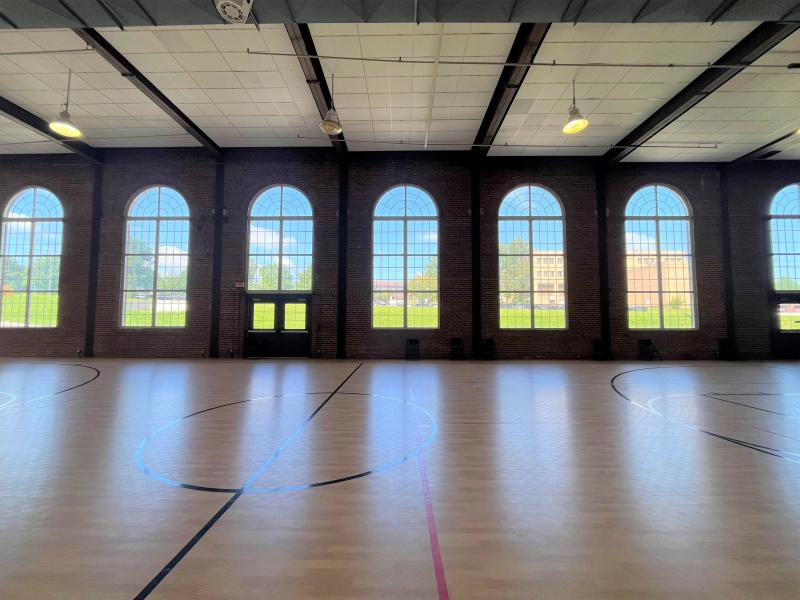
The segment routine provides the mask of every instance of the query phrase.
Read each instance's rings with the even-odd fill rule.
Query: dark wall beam
[[[337,311],[336,334],[336,358],[346,358],[347,330],[347,274],[348,226],[349,162],[343,159],[339,164],[338,224],[337,269]]]
[[[472,357],[480,357],[482,342],[482,304],[481,265],[481,213],[480,190],[480,174],[481,162],[478,157],[474,156],[470,166],[470,191],[471,241],[471,276],[472,298]]]
[[[598,240],[598,261],[600,288],[600,321],[601,345],[600,354],[594,358],[612,359],[610,315],[609,261],[608,246],[608,220],[607,197],[607,183],[605,170],[601,164],[596,169],[596,208]]]
[[[100,234],[102,214],[102,191],[104,171],[102,163],[94,164],[93,178],[92,211],[90,236],[88,281],[85,328],[85,338],[83,355],[87,357],[94,357],[94,348],[96,321],[100,243]]]
[[[504,66],[474,142],[473,152],[478,156],[482,157],[488,155],[489,147],[493,142],[525,78],[530,66]],[[521,23],[506,62],[523,63],[533,63],[550,27],[550,23]]]
[[[721,225],[721,238],[723,254],[723,266],[727,336],[728,348],[720,348],[721,358],[730,359],[736,359],[736,326],[734,292],[731,233],[728,170],[723,166],[719,172],[720,211]]]
[[[91,28],[73,29],[82,40],[93,47],[95,51],[123,75],[128,78],[135,86],[166,113],[188,133],[207,149],[216,158],[221,158],[223,154],[222,149],[170,100],[126,58],[97,31]]]
[[[213,220],[213,239],[211,305],[211,321],[209,341],[209,358],[219,358],[220,319],[221,313],[221,283],[223,244],[223,231],[225,215],[225,201],[224,197],[225,183],[225,164],[223,160],[215,162],[215,190]]]
[[[774,152],[773,147],[798,135],[798,130],[793,130],[767,143],[728,163],[730,165],[736,165],[741,164],[764,157],[766,155]]]
[[[16,122],[40,134],[49,140],[54,142],[69,150],[94,162],[103,162],[103,151],[93,147],[80,140],[71,140],[50,130],[46,121],[0,95],[0,112]]]
[[[309,58],[317,53],[308,24],[289,23],[285,26],[306,79],[320,115],[323,118],[332,105],[331,95],[320,60],[316,58]],[[348,152],[344,136],[340,134],[329,137],[340,159],[346,160]]]
[[[636,146],[643,144],[742,71],[744,67],[725,69],[709,67],[660,108],[621,140],[603,156],[603,162],[606,166],[618,162],[635,150]],[[766,22],[757,27],[741,41],[713,64],[718,65],[738,64],[746,65],[752,63],[800,28],[800,23],[788,23]]]

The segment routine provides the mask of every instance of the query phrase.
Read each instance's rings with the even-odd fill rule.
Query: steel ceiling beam
[[[781,136],[759,147],[736,159],[728,163],[728,165],[737,165],[767,157],[766,155],[772,155],[777,154],[781,150],[774,150],[773,147],[782,143],[790,139],[800,137],[797,130],[792,130],[792,131]]]
[[[519,90],[531,66],[505,66],[501,73],[474,142],[473,153],[481,157],[486,156]],[[534,61],[550,27],[550,23],[521,23],[508,56],[507,62],[530,64]]]
[[[307,24],[287,23],[285,27],[291,41],[301,67],[314,100],[316,104],[321,118],[324,118],[327,112],[332,106],[331,95],[320,60],[316,58],[309,58],[317,53],[310,30]],[[343,133],[335,136],[329,136],[332,144],[341,159],[347,159],[348,150]]]
[[[744,70],[745,66],[733,68],[708,68],[668,101],[660,108],[603,155],[601,161],[605,166],[609,166],[621,160],[676,120],[735,76]],[[790,35],[800,28],[800,23],[765,22],[757,27],[717,61],[714,65],[749,65],[761,57]]]
[[[56,133],[49,129],[48,123],[44,120],[0,95],[0,112],[12,120],[18,123],[67,149],[96,163],[103,162],[103,151],[93,147],[80,140],[72,140]]]
[[[733,6],[739,2],[739,0],[723,0],[707,18],[707,22],[709,22],[713,24],[720,20]]]
[[[216,158],[222,158],[223,150],[171,101],[103,36],[92,28],[72,29],[80,38],[90,46],[143,93],[212,154]]]

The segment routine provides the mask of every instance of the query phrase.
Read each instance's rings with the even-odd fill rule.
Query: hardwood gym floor
[[[445,362],[93,360],[76,365],[4,359],[0,364],[0,598],[98,598],[386,598],[579,598],[796,598],[800,587],[800,367],[790,363],[717,363]]]

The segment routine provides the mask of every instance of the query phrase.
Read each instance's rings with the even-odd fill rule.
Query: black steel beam
[[[316,58],[309,58],[317,53],[308,25],[300,23],[287,23],[285,27],[295,51],[320,115],[322,119],[332,105],[331,95],[320,60]],[[340,159],[346,160],[348,152],[344,136],[339,134],[329,137]]]
[[[47,122],[39,117],[0,95],[0,112],[16,122],[40,134],[49,140],[54,142],[69,150],[94,162],[103,162],[103,151],[93,147],[80,140],[71,140],[50,130]]]
[[[347,350],[347,275],[348,225],[349,165],[349,161],[343,160],[339,162],[338,230],[337,247],[337,291],[336,354],[337,358],[346,358]]]
[[[219,358],[220,323],[221,313],[221,284],[223,241],[223,231],[225,216],[225,198],[224,194],[225,188],[225,161],[221,159],[215,163],[215,194],[213,220],[213,246],[212,269],[211,306],[211,319],[208,356],[212,358]]]
[[[104,172],[102,163],[95,163],[93,173],[94,180],[93,184],[91,225],[90,236],[88,281],[85,330],[85,338],[83,355],[87,357],[94,356],[98,283],[100,244],[100,234],[102,214],[102,188]]]
[[[707,18],[707,22],[715,23],[725,15],[739,0],[723,0]]]
[[[115,24],[121,31],[124,31],[124,25],[121,19],[113,9],[103,0],[96,0],[96,1],[107,15]]]
[[[0,20],[4,21],[6,23],[11,27],[14,29],[18,29],[18,27],[16,23],[10,18],[5,14],[2,12],[0,12]]]
[[[135,86],[166,113],[188,133],[207,149],[216,158],[221,158],[223,154],[222,149],[170,100],[126,58],[98,32],[91,28],[72,29],[82,40],[93,47],[95,51],[124,76],[128,78]]]
[[[604,154],[602,162],[608,166],[621,160],[635,150],[636,147],[644,143],[676,120],[743,70],[744,66],[732,68],[721,68],[711,67],[705,70],[653,114]],[[800,23],[765,22],[757,27],[717,61],[714,65],[747,65],[752,63],[800,28]]]
[[[474,142],[473,153],[480,157],[486,156],[519,90],[530,67],[526,66],[533,62],[541,46],[550,27],[550,23],[521,23],[506,62],[521,63],[526,63],[525,66],[505,66],[501,73]]]
[[[764,157],[766,155],[774,152],[772,148],[781,143],[798,135],[798,130],[793,130],[763,145],[728,163],[728,165],[736,165],[741,164]]]

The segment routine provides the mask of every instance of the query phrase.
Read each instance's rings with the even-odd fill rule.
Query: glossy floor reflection
[[[308,361],[88,361],[81,364],[3,360],[0,371],[0,598],[134,598],[144,590],[150,598],[795,598],[800,587],[800,367],[790,363],[689,363],[490,362]],[[188,552],[164,571],[183,548]],[[215,514],[220,518],[199,537]]]

